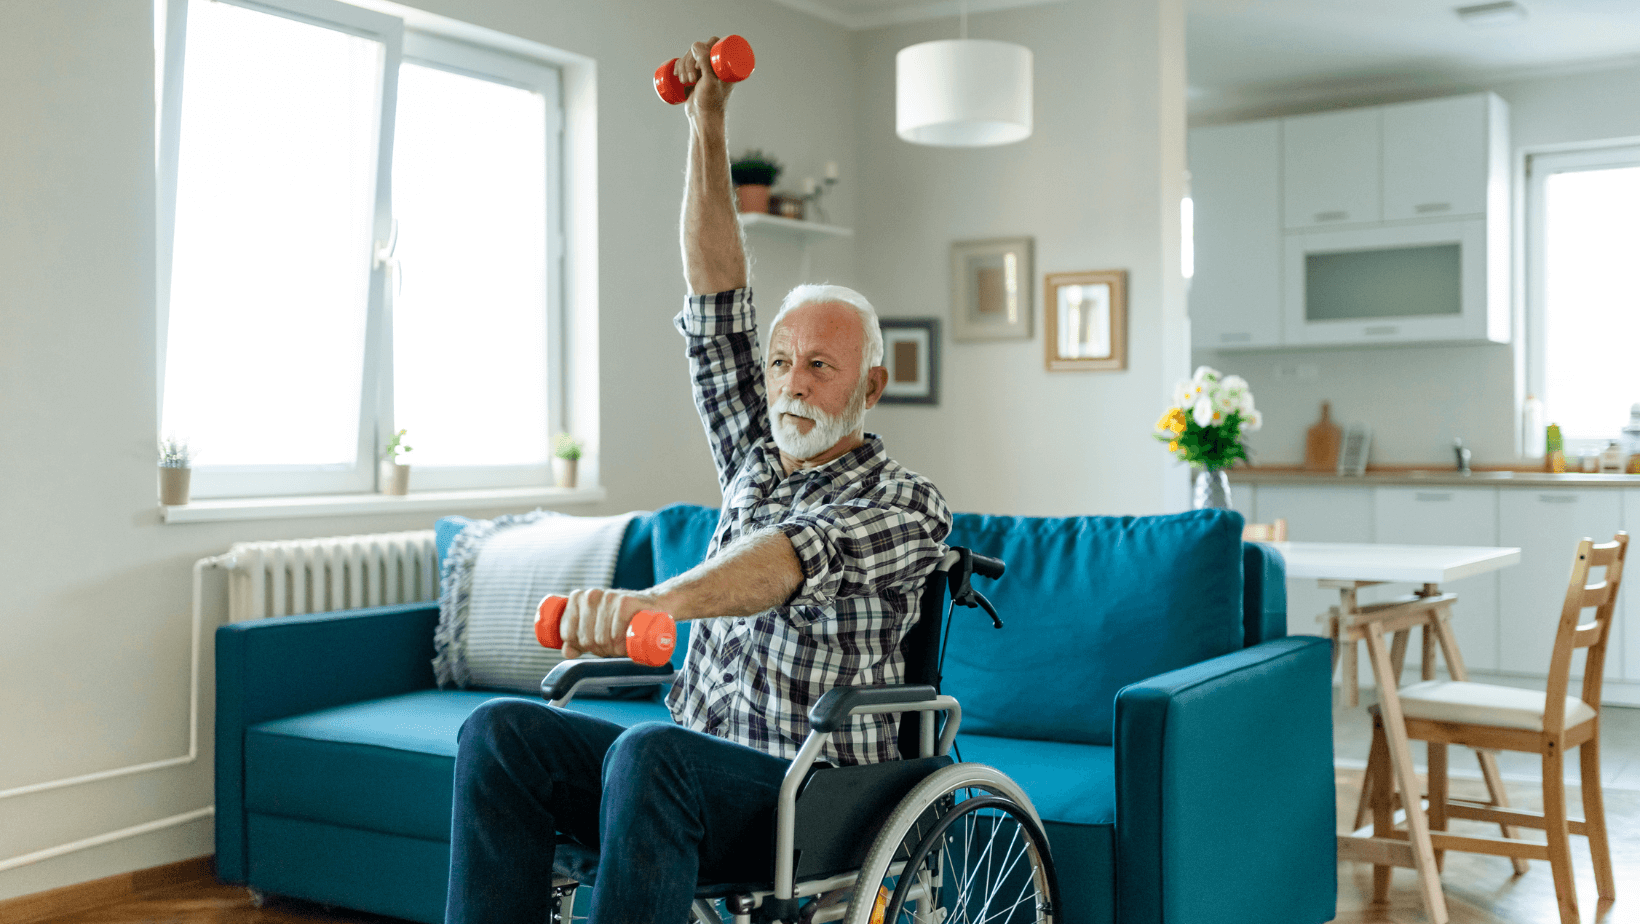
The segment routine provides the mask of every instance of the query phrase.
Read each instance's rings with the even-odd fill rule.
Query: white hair
[[[871,368],[882,365],[884,354],[884,343],[878,318],[874,308],[866,298],[855,290],[840,286],[820,284],[803,284],[795,287],[786,295],[770,327],[771,337],[787,313],[798,308],[813,304],[841,303],[851,308],[860,316],[864,339],[862,379]]]

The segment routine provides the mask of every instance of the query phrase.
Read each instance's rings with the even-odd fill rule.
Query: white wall
[[[1185,484],[1147,435],[1174,378],[1185,375],[1188,340],[1177,257],[1184,126],[1183,17],[1179,0],[1079,0],[971,18],[972,34],[1024,42],[1037,52],[1037,134],[1027,143],[990,151],[939,151],[906,146],[892,136],[892,56],[902,45],[949,33],[951,22],[852,33],[771,2],[737,0],[429,0],[421,8],[593,58],[598,62],[601,456],[608,502],[575,511],[596,513],[719,500],[670,319],[683,295],[676,229],[686,125],[653,97],[648,74],[691,39],[714,30],[745,33],[759,54],[759,73],[735,92],[731,146],[768,148],[789,164],[791,186],[837,160],[843,178],[827,201],[833,223],[858,226],[857,238],[813,245],[811,276],[862,288],[890,315],[946,315],[948,246],[961,239],[1025,233],[1037,238],[1036,298],[1043,272],[1123,267],[1130,272],[1130,370],[1117,374],[1044,373],[1040,327],[1028,344],[954,344],[947,335],[942,405],[879,409],[870,420],[898,457],[939,481],[957,509],[1018,513],[1144,513],[1185,505]],[[176,757],[188,751],[190,565],[239,541],[425,528],[435,515],[333,517],[164,526],[156,509],[152,10],[148,0],[44,0],[0,4],[0,435],[0,628],[0,791]],[[206,625],[198,759],[184,766],[0,798],[0,900],[212,852],[209,816],[7,869],[7,861],[156,821],[179,820],[212,804],[212,624]],[[754,280],[767,311],[796,279],[801,252],[791,240],[753,235]],[[483,517],[508,509],[448,510]]]
[[[858,259],[864,291],[884,315],[940,317],[944,341],[940,406],[878,406],[867,425],[883,434],[895,458],[933,478],[956,510],[1024,514],[1141,514],[1185,507],[1184,479],[1149,435],[1176,378],[1187,376],[1188,343],[1178,259],[1178,204],[1182,191],[1184,113],[1183,16],[1178,1],[1120,0],[1113,2],[1066,2],[969,17],[969,37],[1019,42],[1033,49],[1035,64],[1035,132],[1027,141],[991,149],[939,149],[909,145],[895,137],[893,92],[861,93],[859,166],[864,175]],[[1047,273],[1125,268],[1129,273],[1129,368],[1123,372],[1048,372],[1044,370],[1041,278]],[[1013,236],[1035,238],[1034,335],[1030,341],[956,343],[950,332],[950,247],[956,241]],[[863,87],[893,87],[896,51],[915,42],[956,36],[954,19],[873,30],[862,35],[856,60]]]
[[[1305,432],[1318,419],[1320,401],[1331,400],[1334,421],[1365,423],[1373,428],[1372,464],[1453,464],[1452,439],[1461,436],[1473,450],[1476,463],[1516,461],[1518,343],[1510,345],[1427,346],[1285,351],[1197,351],[1194,360],[1247,377],[1266,420],[1263,429],[1248,439],[1258,464],[1290,464],[1303,461]],[[1525,151],[1546,146],[1640,137],[1640,65],[1556,76],[1527,78],[1485,86],[1458,86],[1419,94],[1428,97],[1490,89],[1509,103],[1515,182],[1518,190]],[[1293,377],[1300,366],[1314,367],[1315,378]],[[1348,105],[1396,101],[1378,97],[1346,101]],[[1257,117],[1287,114],[1276,108],[1265,108]],[[1314,111],[1321,107],[1307,99],[1297,110]],[[1622,421],[1613,421],[1614,435]]]
[[[0,627],[0,791],[176,757],[188,752],[190,564],[237,541],[425,528],[434,515],[318,518],[167,526],[160,523],[155,482],[154,138],[152,8],[147,0],[42,0],[0,4],[0,386]],[[681,340],[669,324],[683,293],[676,232],[686,128],[680,111],[661,105],[648,84],[655,66],[713,29],[742,31],[761,59],[758,75],[735,93],[732,143],[777,150],[800,180],[835,159],[845,175],[828,204],[838,223],[853,222],[855,165],[850,36],[843,30],[773,3],[497,0],[446,0],[426,8],[598,60],[603,473],[610,500],[587,513],[652,507],[677,500],[717,503],[716,485],[687,390]],[[200,755],[190,765],[0,799],[0,900],[212,852],[209,817],[6,870],[8,860],[155,821],[174,819],[211,805],[212,643],[206,628]],[[783,290],[795,273],[794,256],[777,243],[755,243],[758,281]],[[825,245],[813,253],[816,274],[851,276],[853,248]],[[449,510],[486,517],[507,511]]]

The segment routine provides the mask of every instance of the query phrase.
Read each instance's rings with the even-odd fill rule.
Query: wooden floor
[[[338,910],[286,899],[271,899],[261,908],[254,906],[245,889],[207,881],[154,890],[127,900],[57,918],[39,924],[399,924],[393,919]],[[1516,877],[1507,859],[1449,852],[1442,878],[1453,924],[1556,924],[1559,918],[1548,864],[1535,861],[1526,875]],[[1580,909],[1584,924],[1640,924],[1640,791],[1608,789],[1605,797],[1619,899],[1608,907],[1599,908],[1586,843],[1580,838],[1572,838]],[[1371,866],[1345,861],[1339,865],[1339,924],[1424,924],[1428,921],[1417,898],[1415,877],[1411,870],[1395,870],[1388,904],[1371,904]],[[1345,830],[1353,815],[1360,784],[1360,771],[1340,770],[1337,777],[1340,830]],[[1541,808],[1531,787],[1511,784],[1511,801],[1523,808]],[[1478,783],[1453,779],[1454,795],[1482,797]],[[1455,820],[1453,830],[1487,833],[1486,826]],[[1568,800],[1576,806],[1581,794],[1569,787]]]

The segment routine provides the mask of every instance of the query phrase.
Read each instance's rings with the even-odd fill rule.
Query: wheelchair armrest
[[[933,686],[921,684],[883,684],[875,685],[841,686],[827,691],[810,709],[809,718],[812,731],[824,733],[836,732],[846,726],[855,710],[871,713],[906,711],[909,706],[936,701],[937,693]]]
[[[670,664],[655,666],[644,665],[627,658],[596,658],[564,661],[557,665],[541,682],[541,690],[545,699],[560,704],[565,703],[584,690],[600,691],[631,686],[644,686],[672,682],[675,672]]]

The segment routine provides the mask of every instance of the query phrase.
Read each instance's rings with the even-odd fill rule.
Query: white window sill
[[[201,499],[185,505],[160,506],[164,523],[186,523],[408,512],[436,512],[442,514],[457,514],[477,508],[536,504],[553,506],[595,503],[607,499],[602,487],[559,488],[555,486],[466,490],[414,491],[406,495],[352,494],[252,498]]]

